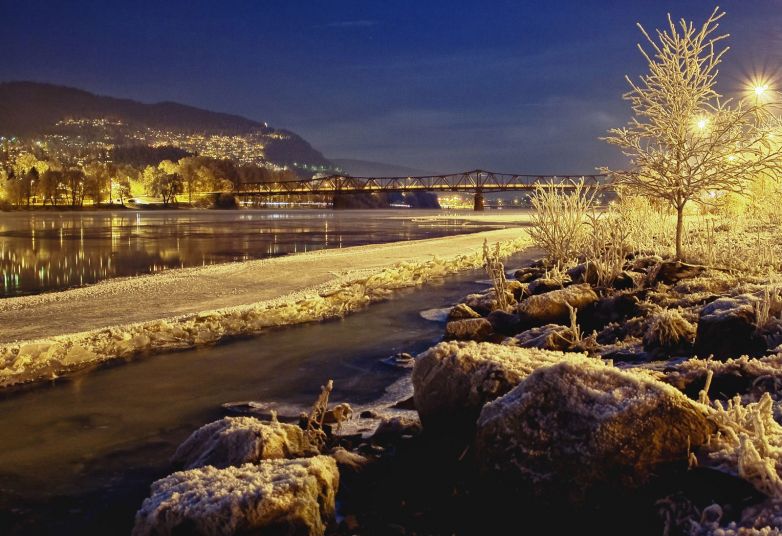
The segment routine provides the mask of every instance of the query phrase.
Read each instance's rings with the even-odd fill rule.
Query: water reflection
[[[113,212],[79,212],[13,213],[0,215],[0,297],[16,296],[91,284],[108,278],[152,273],[167,269],[270,257],[327,248],[337,248],[368,243],[415,239],[464,233],[475,229],[457,221],[451,220],[436,223],[419,223],[402,218],[398,211],[360,211],[356,212],[286,211],[196,212],[174,211],[146,212],[117,211]]]

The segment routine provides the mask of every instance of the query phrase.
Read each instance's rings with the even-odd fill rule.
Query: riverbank
[[[0,385],[5,386],[54,376],[114,358],[191,347],[215,342],[227,337],[250,335],[271,327],[338,317],[378,300],[385,299],[394,289],[417,285],[456,271],[482,266],[482,242],[499,243],[505,255],[529,246],[528,237],[522,229],[512,228],[451,237],[326,250],[278,258],[168,271],[160,274],[107,281],[91,286],[62,292],[1,300],[0,305]]]

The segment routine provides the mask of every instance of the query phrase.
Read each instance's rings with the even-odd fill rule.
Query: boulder
[[[171,460],[176,466],[191,469],[208,465],[220,468],[231,466],[237,466],[250,462],[257,462],[264,459],[293,458],[312,456],[319,453],[316,447],[311,444],[303,430],[297,426],[274,421],[264,422],[252,417],[226,417],[195,430],[179,447]]]
[[[695,338],[694,353],[701,357],[712,356],[717,359],[723,360],[744,355],[755,356],[763,355],[767,348],[766,341],[756,332],[756,316],[754,308],[757,299],[754,295],[745,294],[733,298],[729,297],[720,298],[704,306],[701,310]]]
[[[591,285],[595,285],[598,283],[599,275],[597,267],[594,263],[587,262],[578,265],[568,270],[566,273],[574,283],[587,283]]]
[[[614,289],[621,290],[629,290],[639,288],[643,285],[646,278],[646,274],[640,272],[630,271],[622,271],[615,279],[612,285]]]
[[[251,464],[223,469],[210,466],[175,473],[152,484],[150,497],[145,500],[136,515],[132,536],[186,534],[215,535],[250,534],[284,534],[308,536],[323,535],[335,512],[335,498],[339,483],[339,474],[335,460],[327,455],[293,460],[266,460],[257,465]]]
[[[538,367],[558,362],[574,354],[485,343],[451,341],[438,344],[418,356],[412,374],[415,405],[425,429],[453,427],[463,430],[472,428],[483,405],[507,392]]]
[[[487,317],[487,319],[490,323],[494,332],[504,335],[509,336],[515,335],[523,329],[520,317],[514,313],[510,313],[500,310],[494,310]]]
[[[398,415],[390,417],[383,418],[372,437],[373,440],[382,442],[388,440],[395,440],[407,436],[415,436],[419,434],[422,428],[420,419],[414,416]]]
[[[703,275],[709,269],[705,266],[688,264],[680,261],[662,261],[650,268],[647,277],[647,282],[650,286],[661,283],[668,285],[672,285],[684,279],[693,278]]]
[[[573,335],[570,327],[557,324],[548,324],[540,327],[536,327],[518,334],[509,341],[510,344],[520,347],[527,348],[534,348],[557,351],[566,351],[571,347],[573,340]]]
[[[514,278],[521,283],[528,283],[540,277],[543,277],[545,273],[545,269],[541,267],[527,267],[516,270],[514,274]]]
[[[467,319],[472,318],[480,318],[481,316],[469,306],[463,303],[459,303],[451,309],[446,320],[450,321]]]
[[[539,278],[530,283],[527,288],[527,294],[532,295],[541,294],[555,290],[558,290],[563,288],[562,282],[553,279],[545,278]]]
[[[528,297],[519,304],[518,311],[522,321],[527,323],[528,327],[532,327],[552,323],[564,323],[569,324],[570,314],[568,306],[582,310],[598,301],[598,296],[588,284],[580,284],[538,295]]]
[[[706,442],[711,429],[707,420],[705,407],[689,399],[673,387],[652,378],[648,373],[622,371],[595,359],[569,360],[536,370],[509,393],[484,406],[477,423],[477,457],[486,471],[510,486],[523,489],[557,501],[567,498],[574,502],[640,487],[650,481],[657,471],[670,462],[686,464],[690,450]]]
[[[629,318],[640,316],[644,314],[640,304],[639,295],[643,296],[643,292],[622,292],[610,296],[606,296],[583,308],[579,308],[578,315],[578,321],[583,331],[588,332],[595,330],[601,330],[610,323],[621,322]]]
[[[474,340],[479,341],[488,339],[493,333],[493,328],[491,322],[484,318],[474,318],[470,319],[458,320],[447,322],[445,330],[445,336],[447,339],[470,340]]]

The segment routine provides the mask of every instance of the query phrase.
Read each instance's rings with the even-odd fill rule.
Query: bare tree
[[[636,82],[626,77],[631,89],[622,97],[630,102],[634,115],[627,126],[610,130],[606,141],[621,148],[631,161],[632,169],[628,171],[608,171],[616,183],[624,185],[633,193],[668,202],[677,213],[676,256],[681,259],[684,209],[689,202],[708,202],[708,195],[721,191],[741,192],[748,181],[760,175],[776,173],[782,163],[782,147],[772,139],[779,122],[772,114],[772,103],[760,98],[739,100],[725,99],[716,90],[718,67],[729,48],[720,46],[728,34],[718,34],[719,20],[726,14],[716,8],[700,28],[682,19],[676,24],[668,15],[668,29],[656,31],[657,40],[653,39],[642,26],[638,26],[652,49],[650,53],[639,44],[639,49],[648,63],[649,71]],[[768,88],[758,88],[759,93]]]

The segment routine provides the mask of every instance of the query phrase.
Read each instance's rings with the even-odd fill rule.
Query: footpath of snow
[[[119,319],[120,324],[73,333],[55,334],[32,340],[0,342],[0,387],[49,378],[112,359],[192,347],[216,342],[224,338],[257,334],[267,328],[337,318],[389,297],[395,289],[416,286],[452,273],[482,266],[482,239],[499,242],[502,254],[509,255],[531,245],[527,236],[521,229],[506,229],[470,235],[324,251],[314,254],[251,262],[255,266],[238,265],[247,280],[249,269],[259,284],[276,282],[274,277],[288,278],[287,293],[264,300],[172,316],[164,315],[166,300],[185,302],[197,309],[199,304],[219,303],[224,296],[210,287],[215,284],[214,272],[237,270],[237,265],[178,270],[164,275],[114,281],[61,293],[0,301],[0,321],[8,319],[4,326],[24,325],[25,319],[54,308],[59,314],[70,309],[73,318],[62,326],[81,326],[98,325],[107,318]],[[320,273],[331,267],[330,260],[337,266],[351,266],[343,274],[332,274],[326,282],[307,287],[306,283],[319,280],[296,271],[285,273],[286,269],[306,270],[316,262]],[[153,319],[137,322],[122,323],[122,306],[139,294],[146,300],[155,295],[159,303],[144,303],[140,314],[134,306],[134,315]],[[231,292],[222,303],[241,301],[241,293]],[[165,293],[186,284],[180,296]],[[229,288],[233,281],[221,279],[220,284]],[[401,256],[410,260],[383,263]],[[162,314],[155,319],[155,308]],[[271,271],[276,276],[263,278]],[[297,280],[305,281],[296,288]]]

